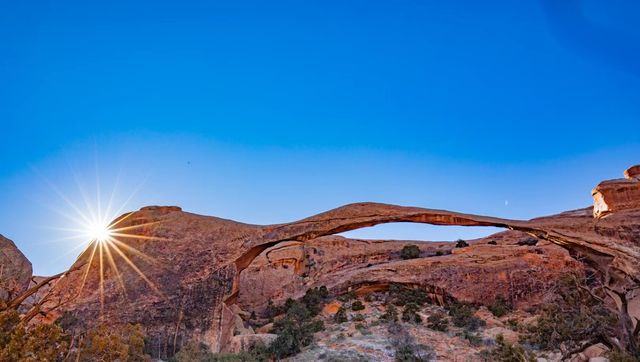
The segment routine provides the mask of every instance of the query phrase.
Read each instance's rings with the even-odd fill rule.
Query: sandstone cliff
[[[640,211],[638,194],[615,188],[603,193],[608,212],[605,218],[592,207],[526,221],[513,220],[439,210],[372,203],[351,204],[292,223],[265,226],[244,224],[228,220],[183,212],[178,207],[149,207],[124,215],[115,222],[118,228],[126,228],[133,236],[119,236],[118,250],[108,245],[101,248],[94,244],[79,257],[76,266],[86,265],[57,282],[51,293],[59,299],[70,299],[69,303],[46,317],[51,321],[65,313],[78,319],[78,328],[101,321],[114,324],[130,322],[143,324],[156,355],[171,355],[186,339],[197,339],[217,350],[227,349],[237,327],[238,309],[260,312],[269,300],[281,300],[289,296],[298,296],[312,286],[326,285],[334,295],[351,289],[361,293],[382,288],[393,282],[409,284],[424,288],[437,303],[450,298],[482,304],[490,303],[498,296],[506,297],[522,308],[537,304],[547,284],[565,272],[582,268],[584,264],[599,271],[610,290],[632,317],[640,317],[633,307],[639,302],[634,293],[640,281]],[[421,259],[401,260],[397,251],[410,242],[354,240],[332,235],[364,227],[391,222],[412,222],[438,225],[493,226],[513,230],[472,242],[470,247],[455,249],[449,243],[421,243]],[[518,242],[531,237],[538,239],[536,246]],[[632,167],[629,182],[637,175]],[[600,198],[594,194],[597,210]]]
[[[32,274],[32,266],[29,261],[16,246],[12,241],[0,235],[0,300],[7,300],[26,290],[29,285]]]

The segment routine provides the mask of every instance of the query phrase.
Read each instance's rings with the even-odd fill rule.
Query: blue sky
[[[6,2],[0,12],[0,205],[0,233],[14,240],[33,262],[36,274],[49,274],[66,268],[79,252],[58,228],[70,223],[59,213],[68,207],[53,188],[75,203],[82,204],[81,189],[92,199],[116,189],[115,203],[121,204],[135,191],[124,210],[132,210],[148,204],[177,204],[190,211],[255,223],[286,222],[353,201],[378,201],[473,212],[515,218],[527,218],[590,205],[590,190],[601,179],[619,177],[625,167],[640,161],[640,26],[637,22],[640,4],[633,1],[356,1],[226,2],[210,1]],[[467,238],[487,234],[490,230],[403,225],[394,225],[353,232],[352,236],[431,239]]]

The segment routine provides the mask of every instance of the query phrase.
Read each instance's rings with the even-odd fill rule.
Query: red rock
[[[0,300],[6,300],[16,296],[26,290],[29,286],[32,274],[32,266],[30,262],[12,241],[0,235]]]
[[[132,227],[136,237],[120,239],[132,249],[121,249],[155,286],[150,286],[123,258],[115,254],[115,264],[127,289],[126,295],[122,292],[115,268],[104,262],[104,298],[101,297],[99,262],[96,257],[90,264],[58,281],[52,290],[53,297],[65,299],[80,295],[49,317],[54,318],[67,311],[89,325],[102,321],[109,324],[140,323],[145,329],[151,345],[166,346],[165,351],[176,349],[175,343],[192,339],[206,343],[215,351],[225,350],[230,345],[237,320],[233,305],[237,304],[247,311],[263,308],[268,301],[301,296],[309,287],[327,285],[331,293],[338,294],[352,289],[359,293],[381,289],[393,282],[408,284],[426,289],[435,301],[442,303],[447,297],[490,304],[497,295],[508,296],[520,307],[536,304],[549,283],[558,276],[583,267],[570,256],[577,255],[608,277],[609,287],[622,291],[635,287],[640,270],[640,208],[622,208],[601,219],[593,218],[593,209],[589,208],[526,221],[505,219],[440,210],[371,203],[359,203],[345,206],[301,220],[285,224],[261,226],[187,213],[173,208],[153,207],[127,214],[120,218],[120,227]],[[473,242],[449,255],[401,260],[396,253],[409,242],[353,240],[331,235],[364,227],[391,222],[414,222],[438,225],[493,226],[516,230]],[[419,243],[424,256],[440,251],[451,251],[451,244],[435,243]],[[518,246],[517,241],[526,235],[547,241],[534,246]],[[77,266],[88,262],[91,254],[91,248],[78,257]],[[489,240],[496,241],[497,246],[488,244]],[[81,282],[87,269],[86,283]]]

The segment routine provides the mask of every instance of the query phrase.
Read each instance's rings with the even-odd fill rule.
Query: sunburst
[[[77,295],[81,294],[84,289],[93,265],[97,264],[99,280],[100,315],[103,315],[105,300],[105,279],[107,275],[106,271],[110,268],[118,284],[124,298],[127,299],[127,287],[121,270],[118,266],[117,259],[124,260],[125,266],[133,271],[157,293],[162,294],[156,285],[142,270],[136,263],[136,259],[152,264],[159,265],[155,259],[131,245],[131,241],[138,240],[166,240],[155,236],[143,235],[140,231],[145,228],[158,224],[158,222],[151,222],[132,225],[126,225],[126,221],[133,213],[117,218],[118,214],[122,212],[135,192],[116,210],[113,206],[116,189],[115,186],[104,208],[99,183],[97,181],[95,203],[91,203],[80,183],[78,185],[85,207],[81,207],[50,184],[59,197],[65,202],[68,207],[66,211],[59,208],[53,210],[65,217],[73,227],[54,228],[68,233],[64,240],[79,240],[78,244],[68,252],[73,252],[79,249],[84,249],[81,255],[88,255]]]

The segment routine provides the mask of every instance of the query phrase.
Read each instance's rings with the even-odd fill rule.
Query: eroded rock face
[[[592,193],[594,200],[594,217],[600,218],[617,211],[635,209],[640,208],[640,165],[636,165],[624,171],[625,179],[619,179],[604,181],[595,187]]]
[[[30,262],[12,241],[0,235],[0,300],[6,300],[26,290],[29,285],[32,274],[32,266]]]
[[[76,264],[87,266],[58,281],[52,291],[53,297],[73,299],[48,317],[52,320],[66,313],[89,325],[101,322],[112,324],[138,323],[144,326],[156,358],[170,356],[185,340],[192,339],[206,343],[216,352],[228,348],[237,326],[235,303],[247,311],[262,308],[267,300],[300,296],[308,287],[325,284],[333,294],[353,288],[358,291],[375,290],[392,282],[409,283],[426,289],[434,300],[453,298],[469,301],[491,302],[498,295],[506,296],[522,307],[536,303],[547,283],[557,275],[581,266],[568,256],[576,256],[604,274],[611,288],[622,291],[638,285],[640,272],[640,208],[620,209],[599,220],[593,217],[593,207],[526,221],[512,220],[440,210],[371,203],[359,203],[345,206],[301,220],[285,224],[261,226],[187,213],[172,207],[151,207],[124,215],[117,222],[117,227],[124,227],[135,236],[120,239],[118,251],[111,246],[104,246],[100,273],[100,249],[94,244],[80,256]],[[438,225],[493,226],[519,231],[495,235],[496,246],[488,244],[489,238],[474,242],[467,248],[452,250],[450,244],[421,243],[421,258],[409,260],[398,259],[399,250],[407,242],[397,241],[378,242],[340,238],[333,234],[389,222],[412,222]],[[525,234],[542,240],[536,245],[516,245]],[[439,250],[445,255],[435,256]]]
[[[567,251],[548,242],[540,242],[534,246],[522,246],[523,242],[532,238],[523,232],[509,231],[470,241],[470,247],[457,248],[450,242],[389,241],[381,240],[358,240],[335,236],[325,236],[305,242],[284,242],[263,251],[240,275],[239,293],[237,302],[242,309],[262,313],[270,300],[278,305],[290,297],[300,297],[311,287],[326,286],[336,294],[352,290],[362,294],[375,290],[384,290],[392,283],[404,283],[421,286],[431,292],[432,301],[442,304],[446,298],[480,304],[492,303],[499,295],[521,308],[533,307],[542,301],[543,295],[559,277],[571,272],[581,272],[583,265],[570,257]],[[406,260],[400,259],[400,250],[407,245],[418,245],[421,250],[421,258]]]

